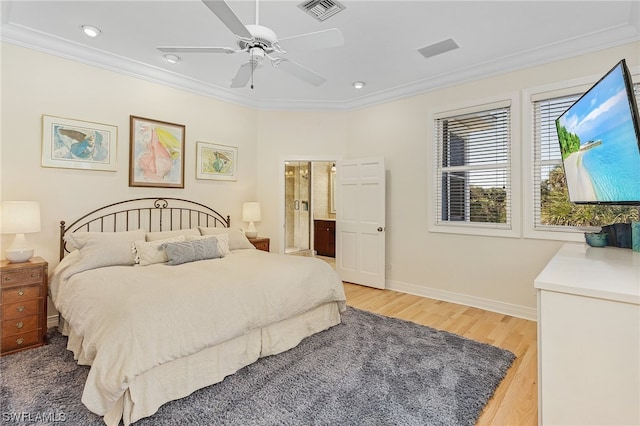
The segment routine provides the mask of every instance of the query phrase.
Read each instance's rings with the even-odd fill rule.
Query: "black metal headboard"
[[[126,231],[137,229],[144,229],[149,232],[188,229],[198,226],[215,227],[219,226],[230,227],[230,216],[225,217],[213,209],[201,203],[177,198],[165,197],[160,198],[148,197],[121,201],[98,208],[84,215],[66,227],[64,221],[60,221],[60,261],[67,252],[64,236],[77,231],[106,232]]]

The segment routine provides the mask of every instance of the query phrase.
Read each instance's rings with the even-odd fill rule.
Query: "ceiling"
[[[507,71],[520,69],[634,41],[640,40],[640,5],[639,1],[420,1],[338,0],[347,8],[321,23],[297,7],[302,1],[260,0],[259,23],[275,31],[280,38],[333,28],[341,29],[345,46],[315,50],[293,49],[284,56],[325,77],[328,81],[316,87],[266,63],[254,73],[254,87],[230,89],[230,82],[241,64],[248,61],[248,53],[223,54],[207,53],[178,54],[182,58],[176,65],[166,62],[156,46],[199,46],[236,47],[235,35],[200,0],[160,1],[145,0],[139,1],[14,1],[2,0],[2,41],[28,47],[243,105],[268,109],[353,109]],[[255,23],[255,1],[228,0],[228,5],[245,25]],[[427,58],[417,51],[422,48],[451,38],[460,48]],[[84,35],[80,27],[87,24],[101,28],[101,36],[92,39]],[[356,91],[352,85],[356,81],[365,81],[365,87]]]

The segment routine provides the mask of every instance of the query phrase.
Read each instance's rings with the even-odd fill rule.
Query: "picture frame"
[[[41,165],[45,167],[105,171],[117,171],[117,126],[106,124],[47,115],[42,115],[42,150]]]
[[[184,163],[185,141],[185,129],[184,125],[130,115],[130,122],[129,187],[138,187],[184,188]]]
[[[196,179],[203,179],[214,180],[237,181],[238,147],[235,147],[199,141],[196,144]]]

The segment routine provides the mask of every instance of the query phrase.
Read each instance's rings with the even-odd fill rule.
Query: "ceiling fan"
[[[253,76],[254,70],[262,65],[264,58],[268,59],[275,68],[280,69],[314,86],[319,86],[326,81],[324,77],[286,58],[272,55],[277,54],[283,55],[287,53],[280,45],[281,41],[291,49],[296,48],[302,48],[306,50],[344,46],[344,41],[341,31],[335,28],[283,38],[279,40],[275,32],[268,28],[259,24],[259,7],[258,0],[256,0],[255,25],[244,25],[224,0],[201,0],[237,37],[237,48],[225,47],[165,46],[156,47],[160,51],[166,53],[224,53],[228,54],[244,52],[249,53],[249,60],[240,67],[231,83],[232,88],[245,87]]]

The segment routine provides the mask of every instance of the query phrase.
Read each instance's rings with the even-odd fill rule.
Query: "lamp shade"
[[[242,219],[246,222],[261,221],[261,210],[259,202],[244,202],[242,210]]]
[[[4,234],[22,234],[27,233],[40,232],[41,228],[40,215],[40,206],[38,202],[28,201],[3,201],[0,205],[0,232]]]

